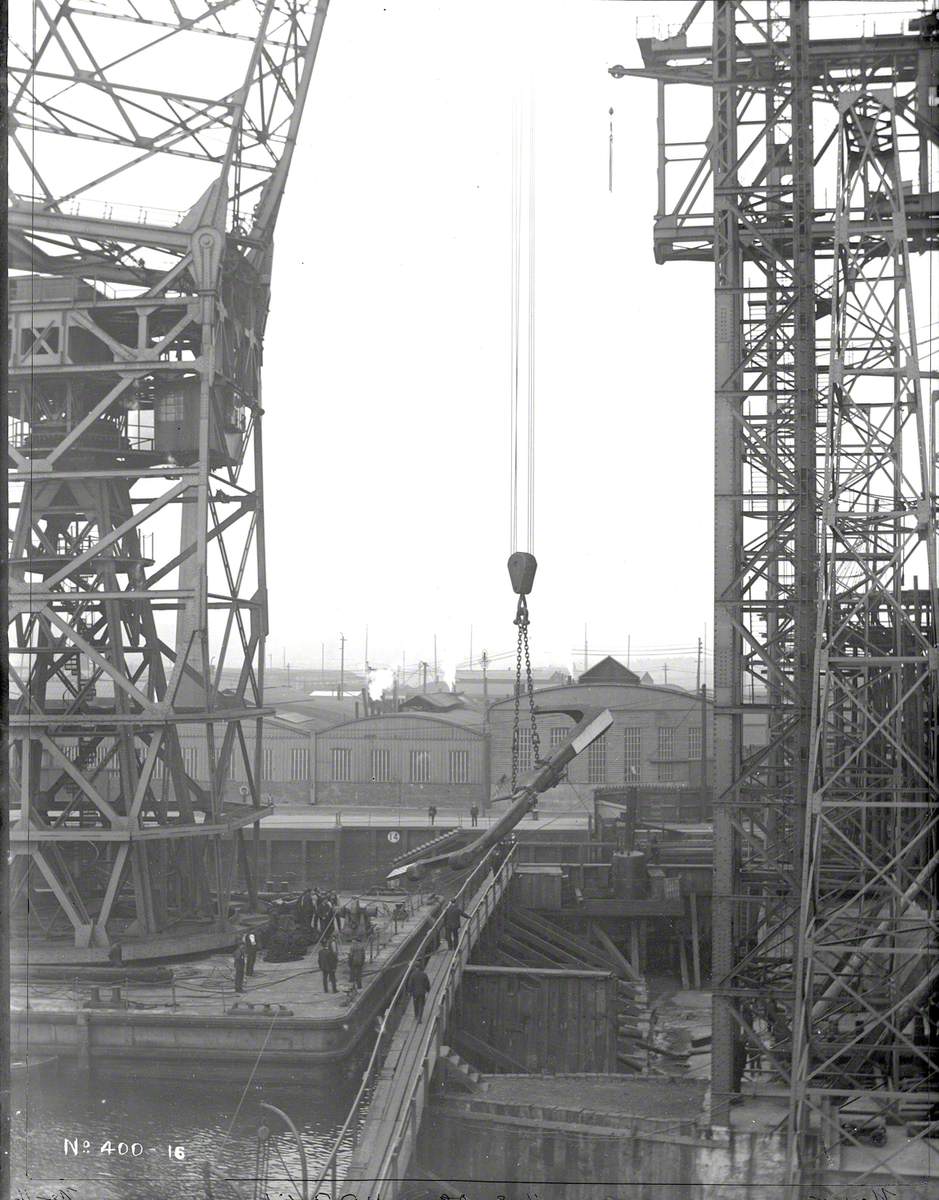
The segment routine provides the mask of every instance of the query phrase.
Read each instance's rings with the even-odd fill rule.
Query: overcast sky
[[[635,18],[654,11],[680,17],[683,5],[614,2],[473,4],[359,0],[330,9],[277,234],[273,303],[265,350],[266,501],[273,657],[299,663],[336,662],[340,631],[348,637],[347,662],[362,661],[366,624],[372,662],[392,665],[432,658],[434,633],[445,668],[468,658],[472,625],[474,655],[513,647],[515,602],[504,565],[509,551],[509,363],[513,96],[534,95],[536,151],[536,585],[531,599],[533,651],[538,661],[569,663],[587,622],[591,647],[692,645],[711,615],[711,272],[706,265],[656,267],[650,250],[655,191],[655,86],[647,81],[610,79],[609,65],[636,61]],[[614,109],[614,192],[608,190],[609,107]]]

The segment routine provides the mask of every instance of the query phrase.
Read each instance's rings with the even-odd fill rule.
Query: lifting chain
[[[526,595],[519,595],[516,618],[514,622],[518,628],[516,666],[514,719],[512,745],[512,793],[516,790],[520,755],[520,706],[522,691],[522,664],[524,659],[531,734],[532,760],[534,764],[540,763],[540,742],[536,719],[528,635],[529,617]]]

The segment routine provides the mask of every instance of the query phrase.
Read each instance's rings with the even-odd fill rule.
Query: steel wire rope
[[[509,383],[510,405],[510,552],[514,553],[517,547],[518,497],[518,424],[520,287],[521,155],[518,102],[513,102],[512,117],[511,238],[510,275],[510,378]]]
[[[528,423],[527,427],[528,473],[527,488],[528,520],[528,550],[534,552],[535,453],[534,446],[535,412],[535,138],[534,101],[532,96],[529,107],[529,153],[528,258],[528,379]]]
[[[223,1137],[216,1153],[216,1161],[231,1133],[246,1096],[256,1073],[258,1066],[265,1051],[275,1024],[279,1015],[276,1011],[273,1015],[263,1043],[259,1051],[228,1128]]]

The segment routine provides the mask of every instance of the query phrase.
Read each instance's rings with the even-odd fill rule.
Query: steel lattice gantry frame
[[[243,829],[259,820],[266,610],[261,439],[261,349],[269,298],[273,235],[329,0],[102,0],[97,4],[36,2],[14,10],[10,44],[9,379],[11,513],[10,556],[11,793],[21,812],[11,831],[16,931],[29,937],[31,959],[97,957],[119,935],[134,958],[224,943],[236,844],[251,887]],[[204,731],[204,785],[179,742],[183,724]]]
[[[939,1109],[939,1045],[921,1020],[939,981],[939,800],[937,752],[939,677],[934,409],[925,390],[919,351],[895,92],[888,88],[840,93],[829,368],[821,415],[825,431],[818,623],[808,819],[805,827],[794,1019],[791,1112],[793,1180],[803,1165],[814,1165],[808,1135],[817,1128],[828,1145],[839,1142],[838,1112],[851,1107],[895,1125]],[[939,1176],[939,1149],[924,1138],[912,1164],[908,1138],[887,1138],[856,1183],[873,1174]]]
[[[654,237],[657,261],[712,261],[715,268],[715,745],[716,771],[713,954],[714,995],[712,1118],[726,1125],[730,1101],[746,1073],[749,1088],[777,1095],[791,1084],[796,985],[791,967],[805,919],[800,916],[810,772],[813,741],[813,698],[817,693],[818,541],[825,475],[818,378],[828,373],[828,332],[832,317],[831,259],[837,238],[834,209],[814,194],[821,180],[833,195],[841,136],[838,101],[848,91],[889,88],[900,127],[899,157],[913,177],[905,198],[904,237],[917,251],[936,247],[935,205],[929,190],[927,148],[938,136],[929,94],[935,78],[935,47],[916,35],[810,38],[808,3],[782,0],[714,0],[713,6],[695,3],[682,27],[665,39],[640,39],[643,68],[610,73],[654,78],[659,92],[659,198]],[[694,135],[699,105],[679,118],[682,132],[671,134],[669,123],[683,93],[675,84],[712,89],[711,120]],[[845,218],[850,233],[882,247],[892,218],[889,208],[852,213]],[[767,722],[767,745],[753,749],[743,743],[744,718],[750,714]],[[928,600],[915,606],[925,639],[932,639]],[[712,16],[710,41],[693,33]]]

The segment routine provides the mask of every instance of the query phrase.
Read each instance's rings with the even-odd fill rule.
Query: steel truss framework
[[[849,317],[852,359],[880,369],[887,407],[865,416],[872,454],[896,454],[911,425],[895,345],[883,363],[883,341],[908,330],[912,312],[883,319],[882,286],[906,288],[908,252],[936,250],[935,200],[928,183],[928,147],[939,135],[927,95],[937,67],[935,47],[910,34],[810,38],[807,2],[719,0],[694,5],[681,28],[662,39],[640,39],[643,68],[610,73],[654,78],[659,92],[659,199],[654,238],[657,261],[713,261],[715,269],[715,856],[713,950],[714,996],[712,1118],[723,1125],[744,1078],[749,1091],[801,1096],[791,1114],[793,1135],[803,1132],[816,1093],[808,1086],[815,1054],[792,1046],[808,997],[826,986],[823,947],[845,914],[830,910],[829,858],[876,861],[876,880],[854,875],[840,885],[857,890],[854,937],[925,870],[920,889],[933,888],[930,928],[935,916],[935,873],[927,846],[930,808],[898,824],[825,812],[826,823],[806,819],[819,747],[826,763],[847,761],[861,732],[847,722],[846,697],[817,652],[820,612],[829,613],[829,577],[818,573],[822,513],[830,514],[826,459],[825,395],[830,368],[829,332],[862,302],[852,292],[833,294],[832,260],[850,250],[881,282],[863,317]],[[831,609],[839,646],[848,635],[837,622],[886,624],[885,645],[893,638],[919,663],[882,668],[904,699],[898,716],[872,663],[852,676],[878,682],[855,696],[873,736],[863,744],[863,762],[873,770],[902,721],[904,753],[920,765],[901,768],[904,779],[920,778],[916,803],[932,805],[937,797],[935,755],[927,756],[934,701],[935,591],[924,565],[921,590],[897,580],[910,563],[881,558],[887,526],[892,530],[891,553],[919,537],[922,546],[935,537],[930,499],[922,493],[912,515],[901,507],[917,488],[904,484],[898,497],[862,452],[842,481],[868,519],[851,527],[856,556],[895,599],[849,619],[849,589]],[[845,154],[844,96],[889,93],[896,179],[902,167],[907,187],[883,189],[835,213],[836,166]],[[670,114],[687,91],[672,85],[706,86],[713,92],[712,121],[695,135],[690,117],[673,134]],[[743,744],[744,717],[765,718],[768,743],[754,751]],[[900,839],[915,819],[925,827],[904,866]],[[805,888],[823,878],[829,891],[821,909],[807,908]],[[880,1044],[901,1015],[868,1001],[882,1017]],[[860,583],[845,568],[838,550],[839,589]],[[811,955],[798,981],[792,968],[805,949]],[[892,275],[898,256],[905,272],[899,285]],[[915,342],[899,341],[915,363]],[[917,677],[918,699],[906,695]]]
[[[11,831],[19,933],[31,936],[30,953],[100,955],[116,936],[135,938],[137,955],[175,949],[212,944],[224,931],[236,857],[227,844],[235,836],[246,877],[251,878],[242,829],[259,821],[266,611],[261,434],[261,349],[269,298],[273,234],[329,0],[171,0],[38,3],[14,13],[9,64],[12,198],[9,214],[10,310],[10,617],[12,791],[21,812]],[[204,728],[208,786],[198,783],[177,736],[183,722]]]
[[[926,401],[920,364],[894,92],[886,89],[842,93],[837,144],[839,151],[828,385],[824,393],[825,448],[815,693],[797,959],[791,1104],[794,1149],[806,1157],[807,1133],[820,1123],[826,1141],[841,1140],[833,1111],[849,1103],[887,1119],[919,1105],[918,1117],[939,1103],[937,1040],[927,1036],[921,1017],[939,980],[939,791],[937,787],[937,708],[939,688],[934,414]],[[909,1145],[889,1139],[857,1184],[874,1174],[897,1173]],[[933,1177],[939,1170],[939,1154],[927,1140],[920,1171]],[[875,218],[870,229],[852,234],[849,218],[862,212]]]

